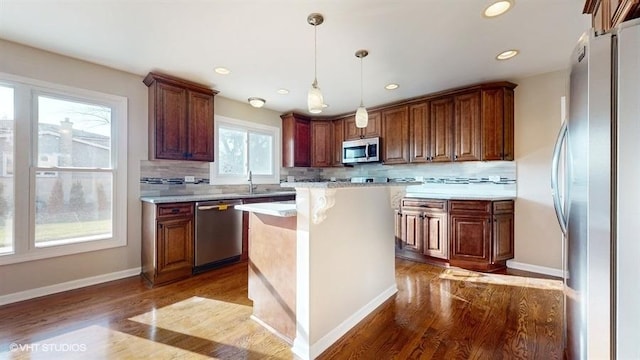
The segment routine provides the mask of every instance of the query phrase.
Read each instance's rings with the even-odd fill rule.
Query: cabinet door
[[[423,163],[430,160],[429,153],[429,133],[428,102],[412,105],[409,108],[409,152],[410,150],[409,162],[414,163]]]
[[[294,163],[296,167],[307,167],[311,165],[310,156],[310,123],[307,121],[296,121],[295,126],[295,159]]]
[[[368,122],[367,127],[363,128],[361,133],[364,138],[379,137],[382,135],[381,116],[380,112],[369,112]],[[354,120],[355,122],[355,117]]]
[[[402,222],[403,214],[398,209],[394,209],[394,244],[395,244],[397,248],[402,248],[403,241],[402,232]]]
[[[514,258],[514,213],[507,213],[505,214],[497,214],[493,216],[494,223],[493,226],[493,262],[503,261]]]
[[[311,165],[310,120],[307,118],[299,118],[295,115],[290,113],[281,116],[282,120],[282,167],[307,167]]]
[[[435,100],[430,103],[430,139],[429,144],[431,161],[438,162],[447,162],[452,160],[453,146],[453,138],[452,134],[453,128],[454,103],[452,98],[449,97]]]
[[[332,159],[332,135],[333,129],[332,122],[328,121],[311,121],[311,166],[316,167],[328,167],[332,165],[331,157]]]
[[[344,140],[344,119],[333,120],[332,122],[333,136],[331,164],[333,166],[342,166],[342,144]]]
[[[170,159],[179,160],[184,159],[187,153],[188,145],[187,110],[187,90],[183,88],[160,82],[157,82],[156,90],[155,113],[155,157],[158,159]]]
[[[186,218],[176,218],[157,222],[157,272],[158,282],[161,282],[190,275],[193,267],[193,224],[192,217]]]
[[[382,142],[382,159],[385,164],[404,164],[409,162],[409,127],[408,106],[402,106],[395,108],[387,109],[382,112],[382,125],[383,129]]]
[[[403,242],[402,244],[404,249],[420,253],[422,253],[422,248],[423,244],[422,237],[422,212],[407,210],[402,213],[401,233]]]
[[[497,89],[482,90],[482,154],[483,160],[502,160],[503,156],[504,136],[504,88]]]
[[[513,89],[504,89],[503,125],[504,126],[503,133],[503,153],[502,160],[514,160],[514,93]]]
[[[481,262],[487,264],[490,260],[491,221],[489,216],[478,216],[458,214],[450,214],[450,221],[451,238],[450,257],[451,260],[460,260]]]
[[[187,154],[187,159],[191,160],[206,161],[210,162],[214,161],[214,98],[212,95],[189,91],[188,96],[188,111],[189,147]]]
[[[454,142],[455,146],[454,161],[472,161],[481,159],[481,123],[480,100],[480,91],[456,96],[455,97],[455,137]]]
[[[355,116],[351,116],[344,119],[344,139],[345,141],[350,140],[360,139],[362,133],[361,129],[356,127],[355,120]]]
[[[448,250],[447,215],[446,213],[430,212],[425,212],[423,216],[423,254],[429,256],[444,259],[448,259]]]

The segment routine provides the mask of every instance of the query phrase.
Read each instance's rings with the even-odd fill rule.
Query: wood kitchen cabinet
[[[398,256],[420,261],[430,259],[439,261],[448,259],[448,231],[447,200],[418,199],[406,198],[402,200],[401,210],[396,218],[400,225],[400,239],[397,243],[397,249],[396,253]]]
[[[450,244],[449,261],[451,265],[474,270],[491,271],[502,269],[506,267],[506,260],[513,258],[514,254],[514,205],[512,200],[500,201],[486,201],[452,200],[449,202]]]
[[[583,13],[590,14],[592,15],[592,26],[595,30],[600,32],[607,31],[615,27],[625,21],[640,17],[640,0],[586,0],[583,10]]]
[[[382,118],[382,161],[386,164],[404,164],[409,162],[409,107],[406,105],[383,110],[381,114]]]
[[[342,144],[344,140],[344,119],[338,119],[332,121],[333,136],[331,166],[342,166]]]
[[[192,203],[155,204],[143,202],[142,207],[142,275],[153,285],[162,284],[191,276],[194,263],[194,207]]]
[[[430,133],[429,110],[429,102],[425,101],[420,103],[409,105],[409,162],[414,163],[424,163],[430,161]]]
[[[332,156],[333,158],[333,123],[330,121],[311,121],[311,155],[311,167],[328,167],[333,165]]]
[[[368,115],[368,122],[367,127],[363,128],[357,128],[355,122],[355,115],[345,118],[344,123],[344,134],[345,140],[352,140],[364,138],[380,137],[382,133],[381,126],[381,115],[379,111],[370,111]]]
[[[429,149],[429,161],[436,162],[447,162],[452,161],[453,155],[453,137],[454,115],[454,101],[452,97],[445,97],[434,100],[430,102],[430,118],[429,122],[430,126]]]
[[[482,149],[482,160],[486,161],[495,160],[514,160],[514,92],[513,87],[505,86],[503,87],[488,88],[481,91],[481,101],[482,105],[481,110],[482,133],[481,137]]]
[[[218,92],[204,86],[167,75],[151,72],[145,78],[143,82],[149,87],[149,159],[189,160],[214,162],[214,97]]]
[[[307,167],[311,166],[311,119],[303,115],[292,113],[281,115],[282,123],[282,161],[283,167]]]
[[[481,159],[481,129],[481,100],[480,91],[473,92],[454,96],[454,147],[454,161],[476,161]]]

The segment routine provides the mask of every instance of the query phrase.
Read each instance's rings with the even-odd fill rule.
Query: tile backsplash
[[[350,167],[322,168],[282,168],[280,175],[281,181],[287,181],[287,176],[292,176],[297,181],[327,181],[334,178],[339,181],[345,181],[356,176],[387,177],[395,181],[412,180],[424,181],[424,186],[411,188],[419,192],[421,187],[426,192],[444,192],[463,193],[478,192],[482,194],[516,196],[516,161],[493,161],[491,162],[464,162],[396,165],[372,164],[363,164]],[[144,160],[140,162],[141,176],[141,196],[208,194],[237,192],[246,190],[247,185],[209,185],[209,163],[201,162],[158,160],[150,161]],[[270,185],[258,185],[263,189],[279,189],[279,183]],[[194,183],[185,183],[184,176],[194,176]]]

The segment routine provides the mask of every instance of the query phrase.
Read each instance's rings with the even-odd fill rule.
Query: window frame
[[[127,187],[128,101],[126,97],[23,77],[0,72],[0,85],[14,88],[14,185],[13,252],[0,254],[0,265],[10,264],[119,247],[127,245]],[[110,107],[112,112],[111,135],[111,150],[112,198],[112,236],[108,238],[63,244],[36,247],[35,236],[36,195],[35,190],[37,173],[40,169],[37,164],[38,148],[38,107],[37,100],[39,95],[52,96],[56,98],[90,103]],[[19,150],[17,144],[28,144]],[[71,171],[84,168],[63,168]]]
[[[247,138],[249,138],[248,133],[254,133],[267,134],[273,136],[272,149],[272,175],[264,175],[252,174],[252,180],[254,184],[280,184],[281,150],[281,129],[278,127],[215,115],[215,121],[214,152],[218,161],[220,156],[219,147],[219,143],[220,127],[238,130],[243,130],[247,132]],[[210,184],[217,185],[231,185],[248,184],[248,174],[236,175],[218,174],[218,167],[219,161],[210,162]],[[247,146],[247,154],[249,151],[249,146]],[[248,157],[252,156],[248,153]]]

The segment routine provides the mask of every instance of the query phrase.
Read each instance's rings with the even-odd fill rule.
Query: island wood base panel
[[[297,217],[279,217],[253,213],[249,214],[249,261],[248,296],[253,302],[253,317],[268,329],[292,345],[296,334],[296,229]]]

